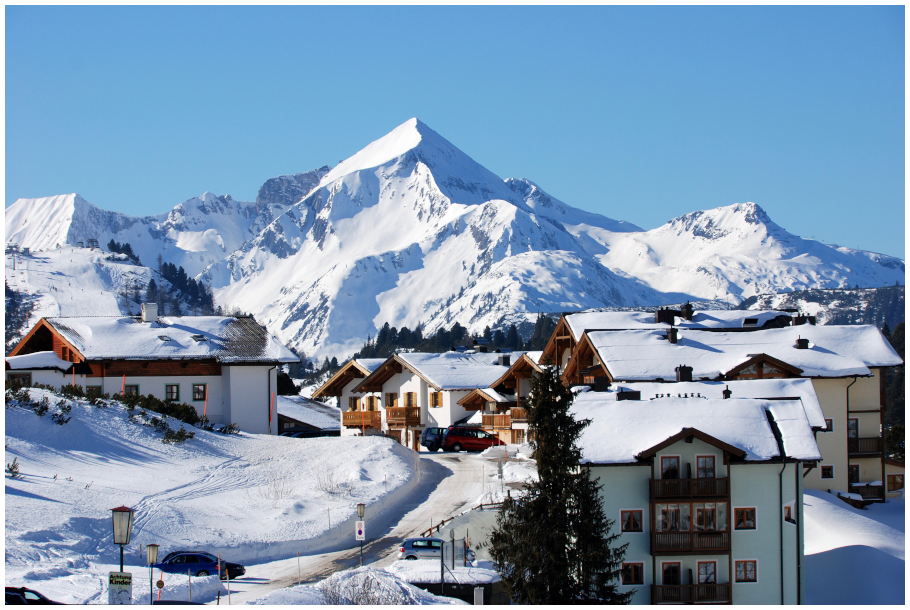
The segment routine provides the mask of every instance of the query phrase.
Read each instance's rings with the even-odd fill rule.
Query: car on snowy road
[[[241,564],[220,560],[216,556],[208,552],[192,551],[176,551],[169,554],[160,562],[153,565],[153,567],[167,573],[186,574],[197,576],[208,576],[218,573],[222,580],[235,578],[245,574],[245,567]]]
[[[463,450],[470,451],[482,451],[492,446],[498,446],[506,444],[497,437],[479,428],[462,426],[449,426],[444,437],[441,447],[443,451],[453,451],[458,452]]]
[[[425,559],[439,559],[443,546],[443,540],[439,538],[427,537],[421,537],[419,538],[408,538],[403,541],[399,548],[398,559],[410,560]],[[468,548],[466,551],[466,557],[467,561],[472,562],[476,559],[474,551]],[[447,556],[450,554],[447,550]]]
[[[42,604],[61,604],[61,602],[51,600],[37,591],[24,587],[15,587],[7,586],[5,590],[5,605]]]

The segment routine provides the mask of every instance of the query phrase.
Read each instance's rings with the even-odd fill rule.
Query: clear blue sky
[[[40,7],[6,6],[6,201],[76,191],[98,206],[135,215],[160,213],[203,190],[251,201],[265,178],[335,163],[415,115],[499,176],[527,177],[571,205],[651,228],[686,212],[744,201],[757,201],[784,229],[822,241],[904,256],[904,7],[869,7]]]

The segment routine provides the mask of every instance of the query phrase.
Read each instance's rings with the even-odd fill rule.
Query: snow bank
[[[438,583],[440,579],[440,561],[436,559],[421,559],[417,560],[398,560],[385,569],[398,578],[409,583]],[[501,577],[491,562],[483,562],[483,565],[456,566],[452,568],[447,565],[444,574],[446,583],[451,583],[481,585],[500,581]]]

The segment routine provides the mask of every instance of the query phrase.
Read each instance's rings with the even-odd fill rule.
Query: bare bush
[[[410,601],[402,591],[388,588],[373,574],[368,572],[361,572],[343,580],[336,578],[323,581],[319,587],[325,599],[325,604],[336,605],[401,605],[406,604]]]

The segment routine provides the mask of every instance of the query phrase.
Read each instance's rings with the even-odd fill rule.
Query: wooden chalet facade
[[[341,435],[376,435],[383,434],[383,419],[376,393],[354,391],[354,387],[373,372],[377,367],[383,363],[385,359],[352,359],[346,363],[319,388],[313,393],[312,398],[316,400],[324,400],[335,397],[337,407],[341,410]]]
[[[11,351],[6,360],[7,382],[44,383],[55,387],[70,384],[83,386],[87,392],[110,394],[149,394],[161,399],[189,404],[215,425],[235,424],[243,431],[276,434],[278,425],[276,407],[277,367],[283,363],[295,362],[299,359],[251,318],[215,316],[158,317],[154,308],[148,307],[142,317],[43,317]],[[40,359],[72,364],[63,371],[65,364],[50,368],[36,366]]]

